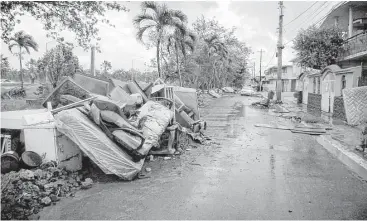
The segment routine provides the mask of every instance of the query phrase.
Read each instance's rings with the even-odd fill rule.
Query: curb
[[[351,170],[364,180],[367,180],[367,161],[361,157],[354,153],[348,150],[341,144],[333,139],[332,139],[330,135],[321,135],[316,138],[317,142],[321,145],[339,160],[344,164]]]

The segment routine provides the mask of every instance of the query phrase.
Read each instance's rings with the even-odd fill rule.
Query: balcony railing
[[[354,19],[353,23],[353,27],[359,29],[366,29],[367,25],[367,18],[366,17],[362,18]]]
[[[346,59],[348,57],[358,56],[358,54],[365,52],[367,53],[367,32],[363,32],[348,39],[346,39],[343,45],[343,50],[340,54],[339,58],[342,60],[342,59]]]

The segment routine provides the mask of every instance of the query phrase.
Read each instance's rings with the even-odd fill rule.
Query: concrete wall
[[[344,101],[342,96],[337,96],[335,97],[334,98],[333,114],[333,118],[335,118],[340,119],[346,121],[346,117],[344,105]]]
[[[321,94],[308,93],[308,99],[307,106],[307,110],[316,111],[321,111]]]
[[[355,87],[359,86],[358,85],[358,78],[361,77],[362,72],[362,68],[361,67],[357,67],[353,68],[350,68],[345,70],[345,74],[344,71],[340,71],[336,74],[335,79],[335,86],[334,84],[335,90],[335,96],[342,96],[341,88],[342,86],[342,76],[345,76],[346,82],[346,87],[347,89]]]

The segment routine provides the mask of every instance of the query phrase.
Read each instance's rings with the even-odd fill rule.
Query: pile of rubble
[[[206,122],[199,120],[198,103],[196,89],[168,86],[160,79],[145,86],[139,85],[136,81],[126,82],[111,80],[111,84],[105,87],[107,83],[85,76],[84,79],[80,78],[73,79],[69,77],[65,78],[59,82],[56,88],[44,99],[43,106],[48,109],[35,114],[23,115],[22,119],[23,127],[32,133],[32,128],[50,128],[60,135],[54,137],[43,137],[48,139],[53,147],[25,143],[25,147],[19,155],[19,167],[21,162],[25,161],[23,152],[32,152],[32,156],[38,155],[42,161],[31,170],[22,169],[18,172],[13,171],[2,176],[2,219],[24,219],[33,214],[37,214],[42,207],[50,205],[58,201],[59,197],[72,196],[77,189],[84,188],[89,188],[93,182],[90,177],[84,180],[80,170],[83,166],[83,159],[87,159],[100,169],[105,175],[113,175],[120,180],[132,180],[139,177],[141,171],[146,158],[151,159],[153,155],[161,157],[171,157],[184,152],[191,142],[204,144],[211,139],[202,134],[206,127]],[[7,152],[8,158],[13,160],[18,158]],[[50,158],[55,159],[55,164],[50,163]],[[36,140],[24,138],[32,143]],[[50,136],[50,132],[44,135]]]
[[[1,204],[1,219],[5,220],[14,219],[18,220],[31,219],[37,219],[40,217],[37,215],[42,208],[56,203],[62,197],[72,197],[77,190],[81,189],[87,189],[91,187],[94,182],[89,178],[84,179],[83,174],[76,172],[72,173],[56,167],[54,163],[50,162],[42,165],[40,168],[31,170],[22,169],[17,172],[13,171],[1,176],[1,187],[2,191]]]

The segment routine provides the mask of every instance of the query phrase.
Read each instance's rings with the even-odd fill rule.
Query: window
[[[287,68],[283,68],[283,73],[287,73]]]
[[[342,90],[346,88],[346,79],[344,74],[341,79],[341,96],[343,96],[342,91]]]

